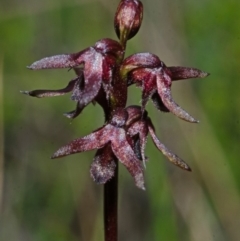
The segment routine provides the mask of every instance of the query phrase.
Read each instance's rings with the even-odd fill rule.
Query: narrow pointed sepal
[[[160,96],[163,103],[169,111],[181,119],[193,123],[198,123],[199,121],[197,120],[189,114],[176,103],[173,99],[171,94],[171,90],[168,84],[166,84],[166,76],[160,75],[158,75],[157,80],[157,89],[159,96]]]
[[[171,79],[174,80],[178,80],[194,78],[204,78],[211,74],[209,74],[196,68],[185,67],[181,67],[177,66],[178,67],[171,66],[173,67],[167,67],[171,74]]]
[[[82,138],[80,138],[73,140],[73,141],[57,150],[52,156],[51,159],[59,158],[62,157],[73,154],[102,148],[106,143],[108,141],[107,137],[109,133],[104,132],[104,128],[100,128],[100,129]]]
[[[75,67],[79,65],[72,57],[72,55],[67,54],[63,54],[61,55],[57,55],[49,57],[44,58],[39,60],[28,66],[26,67],[32,70],[46,69],[65,68],[71,68]]]
[[[167,157],[167,159],[175,165],[179,167],[184,170],[189,171],[191,171],[191,168],[180,158],[169,150],[165,145],[161,143],[155,134],[154,128],[150,120],[149,119],[149,124],[148,126],[149,132],[155,145],[163,154],[163,155]]]
[[[129,144],[127,140],[125,130],[121,128],[115,128],[114,134],[111,138],[111,144],[112,150],[114,154],[119,160],[128,170],[130,174],[131,174],[135,181],[136,186],[141,189],[145,190],[144,183],[144,179],[143,170],[141,165],[141,161],[137,158],[132,148]],[[117,139],[115,138],[117,135]]]
[[[71,80],[67,86],[65,88],[57,90],[42,90],[24,91],[20,91],[20,93],[28,95],[34,97],[41,98],[46,97],[50,97],[61,96],[66,94],[72,91],[78,78]]]
[[[73,119],[75,118],[81,113],[85,106],[81,106],[78,102],[76,108],[76,109],[72,111],[65,113],[63,115],[68,118]]]

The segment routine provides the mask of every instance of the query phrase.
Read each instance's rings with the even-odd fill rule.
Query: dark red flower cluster
[[[170,112],[182,119],[191,122],[199,122],[173,101],[171,93],[171,87],[172,81],[183,79],[206,77],[208,74],[197,69],[186,67],[167,67],[156,55],[149,53],[140,53],[134,54],[124,59],[125,50],[127,41],[136,35],[141,25],[143,14],[143,7],[141,2],[137,0],[122,0],[117,10],[114,23],[116,33],[120,41],[119,42],[111,39],[103,39],[95,43],[95,45],[77,53],[71,54],[64,54],[48,57],[35,62],[27,68],[35,70],[42,69],[65,68],[74,69],[77,77],[70,81],[65,88],[58,90],[44,90],[22,91],[22,93],[39,98],[63,95],[70,92],[72,93],[71,97],[77,104],[76,109],[65,114],[68,118],[74,118],[79,115],[86,106],[91,102],[97,102],[103,109],[106,121],[104,125],[87,136],[77,139],[62,147],[53,154],[52,158],[57,158],[76,153],[97,149],[90,171],[93,178],[97,183],[105,183],[114,176],[115,167],[118,160],[125,166],[133,177],[137,186],[144,189],[143,167],[147,159],[145,156],[145,147],[149,133],[155,145],[166,157],[171,162],[185,170],[191,170],[189,166],[182,160],[165,147],[158,139],[155,134],[154,127],[145,109],[146,104],[150,98],[158,110],[166,112]],[[127,87],[133,84],[135,84],[142,89],[142,99],[141,106],[132,106],[126,107],[127,95]]]

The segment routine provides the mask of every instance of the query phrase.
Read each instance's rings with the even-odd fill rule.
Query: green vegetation
[[[212,74],[206,79],[185,80],[174,83],[172,88],[174,100],[200,121],[199,125],[186,123],[171,114],[157,113],[150,102],[146,107],[150,113],[160,139],[191,166],[193,173],[187,173],[172,165],[155,149],[149,140],[147,152],[149,159],[146,171],[146,193],[136,188],[128,172],[120,165],[119,219],[119,240],[132,241],[158,240],[171,241],[240,241],[240,158],[239,151],[240,129],[240,13],[240,1],[195,1],[185,0],[161,1],[143,1],[145,8],[143,24],[139,33],[135,38],[129,41],[127,56],[138,51],[155,53],[168,65],[196,67]],[[0,153],[0,240],[17,241],[25,240],[43,241],[53,240],[64,241],[101,241],[103,237],[102,208],[102,186],[96,185],[89,176],[89,167],[95,152],[78,154],[57,160],[50,160],[50,156],[61,146],[78,137],[85,135],[100,126],[104,120],[100,106],[92,106],[85,109],[82,115],[71,121],[60,114],[75,109],[75,103],[69,100],[69,96],[42,99],[32,98],[19,94],[20,90],[45,88],[56,89],[65,85],[74,75],[73,71],[61,70],[45,70],[34,72],[24,68],[35,60],[56,54],[77,52],[93,44],[99,39],[107,37],[116,39],[112,22],[118,2],[105,0],[93,1],[74,0],[28,1],[2,0],[0,4],[0,87],[0,109],[3,105],[3,120],[0,131],[4,137],[4,153]],[[131,87],[131,97],[129,103],[139,103],[141,90]]]

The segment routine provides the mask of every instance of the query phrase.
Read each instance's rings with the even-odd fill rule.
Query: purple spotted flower
[[[91,176],[98,183],[104,184],[114,176],[117,159],[123,164],[134,178],[136,184],[139,188],[144,189],[144,183],[143,168],[146,164],[145,148],[147,139],[149,133],[155,145],[169,161],[183,169],[190,171],[190,167],[182,160],[165,147],[156,137],[153,125],[145,109],[148,100],[151,98],[156,107],[160,110],[170,112],[187,121],[194,122],[198,122],[173,101],[171,94],[171,87],[172,81],[182,79],[201,77],[207,76],[207,74],[197,69],[184,67],[167,67],[156,55],[148,53],[140,53],[132,55],[121,62],[123,52],[122,47],[118,42],[110,39],[104,39],[97,42],[94,46],[75,54],[62,55],[58,55],[42,59],[33,63],[29,68],[34,70],[38,69],[61,68],[73,68],[77,77],[70,81],[65,88],[57,90],[45,90],[23,91],[22,93],[39,98],[63,95],[72,92],[71,99],[77,102],[77,106],[75,110],[64,114],[69,118],[74,118],[81,113],[84,107],[91,102],[100,104],[103,108],[106,119],[105,125],[85,137],[79,138],[60,148],[51,158],[57,158],[73,154],[96,149],[97,151],[90,169]],[[134,84],[142,88],[142,106],[116,107],[112,111],[110,102],[116,103],[111,98],[124,99],[118,103],[124,103],[126,99],[125,93],[127,86]]]
[[[171,94],[171,85],[173,80],[201,77],[205,77],[207,74],[197,69],[182,67],[168,67],[155,55],[148,53],[141,53],[132,55],[121,62],[122,52],[122,46],[117,42],[110,39],[104,39],[97,42],[94,46],[75,54],[53,56],[39,60],[31,65],[29,69],[66,68],[74,68],[77,77],[70,81],[65,88],[58,90],[45,90],[23,91],[24,94],[37,97],[44,97],[57,96],[72,92],[71,99],[77,102],[77,106],[75,110],[64,114],[70,118],[74,118],[79,115],[85,106],[92,102],[96,102],[102,106],[106,117],[106,122],[104,126],[84,137],[77,139],[62,147],[51,158],[57,158],[73,154],[96,149],[97,151],[90,169],[91,176],[98,183],[104,184],[114,176],[117,159],[123,164],[134,178],[136,184],[139,188],[144,189],[144,184],[143,167],[146,163],[145,148],[149,133],[155,145],[166,157],[171,162],[185,170],[191,171],[189,166],[182,160],[165,147],[156,137],[153,125],[145,109],[146,103],[150,97],[158,110],[168,111],[185,120],[192,122],[198,122],[173,101]],[[127,86],[134,84],[142,88],[142,107],[137,106],[121,107],[116,106],[112,111],[110,102],[116,103],[113,98],[120,99],[124,99],[123,104],[126,100],[125,93]]]
[[[193,122],[199,122],[190,115],[175,102],[172,97],[171,93],[171,89],[172,81],[176,80],[194,78],[205,78],[209,74],[195,68],[183,67],[167,67],[156,55],[148,53],[139,53],[130,56],[124,60],[121,66],[121,72],[125,79],[127,79],[128,85],[135,84],[142,89],[142,109],[143,111],[150,97],[155,105],[159,110],[166,112],[171,112],[180,118],[186,121]]]
[[[144,189],[144,178],[143,171],[148,159],[145,155],[145,149],[148,135],[150,135],[155,145],[169,161],[183,169],[190,171],[190,167],[182,160],[165,147],[158,139],[155,133],[154,127],[145,109],[147,103],[150,97],[157,109],[166,112],[170,112],[182,119],[191,122],[199,122],[189,114],[174,101],[171,94],[171,89],[172,81],[183,79],[206,77],[208,74],[195,68],[183,67],[167,67],[156,55],[149,53],[136,53],[124,59],[127,41],[136,35],[141,25],[143,16],[143,6],[141,2],[137,0],[121,0],[116,13],[114,21],[114,27],[120,42],[107,38],[97,41],[93,46],[76,53],[70,54],[62,54],[44,58],[34,63],[27,68],[34,70],[62,68],[74,69],[76,76],[64,88],[57,90],[44,90],[22,91],[23,94],[39,98],[46,97],[58,96],[71,93],[71,99],[76,102],[76,108],[72,111],[65,113],[66,118],[76,118],[90,102],[99,104],[103,109],[105,116],[105,124],[85,137],[79,138],[62,147],[53,154],[52,158],[58,158],[72,154],[97,149],[96,153],[90,169],[91,176],[98,183],[104,184],[114,177],[118,159],[125,166],[134,179],[136,184],[139,188]],[[127,87],[133,84],[135,84],[142,89],[142,97],[141,106],[132,106],[126,107],[127,99]]]
[[[118,234],[117,229],[117,223],[118,163],[123,164],[133,178],[137,187],[144,190],[144,168],[149,160],[145,153],[148,136],[150,136],[157,149],[172,163],[186,171],[191,171],[190,167],[180,158],[171,151],[157,138],[153,124],[146,110],[147,103],[150,98],[156,108],[164,112],[169,112],[186,121],[194,123],[199,122],[175,102],[171,93],[171,86],[173,81],[192,78],[205,78],[208,74],[196,68],[182,67],[168,67],[156,55],[149,53],[136,53],[126,58],[125,54],[128,41],[138,33],[143,19],[143,3],[138,0],[120,0],[114,19],[114,28],[119,41],[106,38],[98,41],[92,46],[74,54],[62,54],[40,59],[27,68],[34,70],[63,68],[74,69],[76,76],[64,88],[56,90],[45,90],[20,91],[24,94],[39,98],[57,96],[71,93],[71,99],[76,102],[75,110],[65,113],[65,117],[74,118],[78,116],[89,103],[98,103],[103,109],[105,120],[104,124],[98,129],[83,137],[76,139],[61,147],[52,155],[52,159],[92,150],[96,150],[90,169],[90,175],[97,184],[104,184],[104,225],[105,241],[117,241]],[[134,84],[142,89],[141,106],[127,105],[128,95],[128,87]]]
[[[90,169],[91,175],[97,183],[105,183],[113,177],[115,168],[115,160],[118,159],[127,169],[133,177],[137,187],[144,189],[143,165],[145,165],[145,149],[148,133],[150,135],[155,145],[167,158],[171,162],[183,169],[190,171],[190,167],[182,160],[165,147],[157,138],[153,125],[145,110],[142,116],[141,106],[130,106],[124,109],[120,108],[115,110],[110,121],[102,127],[88,135],[74,140],[59,149],[53,154],[52,159],[57,158],[77,153],[98,149]]]
[[[74,118],[81,113],[82,110],[91,102],[97,102],[102,106],[106,115],[108,115],[108,102],[110,94],[112,90],[112,86],[115,73],[117,71],[119,59],[122,56],[123,52],[122,46],[116,41],[111,39],[103,39],[95,43],[95,45],[77,53],[71,54],[64,54],[48,57],[35,62],[27,68],[34,70],[44,69],[67,68],[74,68],[77,77],[70,81],[68,85],[64,88],[59,90],[44,90],[22,91],[22,93],[32,96],[41,98],[42,97],[49,97],[63,95],[71,91],[72,93],[71,99],[77,102],[76,110],[64,114],[69,118]]]

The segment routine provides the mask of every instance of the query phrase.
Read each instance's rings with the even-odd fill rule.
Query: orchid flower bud
[[[122,0],[119,5],[116,13],[114,23],[115,31],[117,35],[120,40],[120,42],[125,44],[127,40],[128,40],[135,36],[140,28],[143,16],[143,6],[141,2],[137,0]]]

